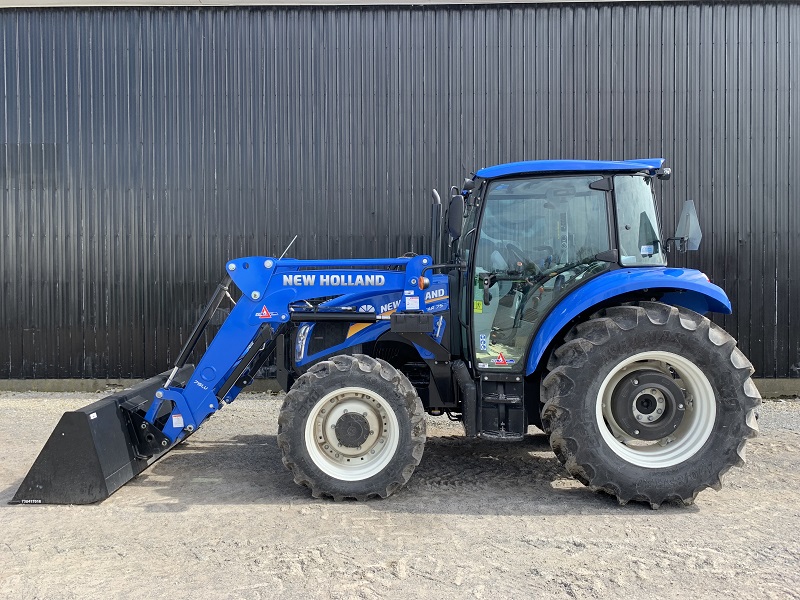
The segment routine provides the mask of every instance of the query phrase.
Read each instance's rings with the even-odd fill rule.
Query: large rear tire
[[[317,364],[297,380],[286,396],[279,415],[278,443],[283,455],[283,464],[292,471],[296,483],[310,488],[314,497],[328,496],[337,501],[348,498],[363,500],[372,497],[387,497],[405,485],[422,458],[426,436],[426,425],[423,407],[415,389],[403,374],[384,361],[364,355],[341,355]]]
[[[555,454],[573,476],[592,489],[614,495],[621,504],[640,500],[656,508],[668,500],[690,505],[700,491],[708,487],[719,489],[726,471],[744,462],[746,441],[757,434],[755,410],[762,400],[750,377],[754,370],[729,334],[698,313],[655,302],[643,302],[638,305],[607,308],[574,328],[550,359],[544,385],[543,425]]]

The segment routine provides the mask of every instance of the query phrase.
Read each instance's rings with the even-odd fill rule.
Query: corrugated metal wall
[[[229,256],[280,253],[295,233],[300,236],[291,253],[300,258],[398,255],[407,250],[426,251],[429,188],[447,189],[469,170],[499,162],[550,157],[616,158],[664,155],[675,169],[674,179],[662,185],[664,229],[672,232],[675,212],[686,197],[697,200],[705,234],[701,252],[688,258],[731,294],[736,314],[721,320],[764,376],[796,376],[800,367],[800,201],[800,5],[729,4],[547,5],[478,7],[374,8],[0,10],[0,283],[0,377],[140,377],[167,369]]]

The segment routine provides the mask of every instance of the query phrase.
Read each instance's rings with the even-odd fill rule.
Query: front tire
[[[555,453],[571,474],[593,490],[608,492],[623,505],[631,500],[646,502],[655,508],[669,500],[691,505],[698,493],[707,487],[721,488],[723,475],[733,466],[744,464],[746,440],[757,435],[755,409],[762,399],[750,378],[753,369],[730,335],[704,317],[686,309],[653,302],[642,302],[636,306],[610,307],[577,326],[551,358],[544,384],[543,424]]]
[[[286,396],[279,415],[278,443],[283,455],[283,464],[292,471],[295,482],[310,488],[314,497],[328,496],[338,500],[349,498],[363,500],[372,497],[387,497],[406,484],[422,457],[426,438],[426,427],[423,407],[415,389],[404,375],[384,361],[364,355],[341,355],[317,364],[297,380]]]

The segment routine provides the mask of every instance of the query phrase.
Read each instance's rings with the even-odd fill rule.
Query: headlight
[[[295,363],[300,361],[305,357],[306,341],[313,326],[310,322],[305,324],[301,325],[297,332],[295,351]]]

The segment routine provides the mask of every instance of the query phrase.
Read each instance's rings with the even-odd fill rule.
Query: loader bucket
[[[131,410],[139,407],[143,412],[150,405],[157,390],[164,385],[170,372],[165,372],[121,392],[102,399],[76,411],[65,412],[10,503],[15,504],[87,504],[102,501],[169,451],[169,447],[160,453],[149,456],[144,452],[131,422]],[[193,366],[188,365],[181,369],[173,380],[176,385],[184,385],[193,370]]]

